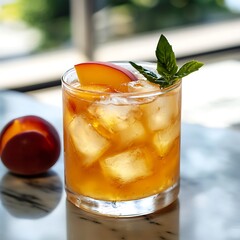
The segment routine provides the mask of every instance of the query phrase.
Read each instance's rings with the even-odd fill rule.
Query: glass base
[[[108,216],[113,217],[131,217],[149,214],[157,211],[169,205],[177,199],[179,191],[179,182],[167,190],[158,194],[148,197],[136,200],[124,201],[112,201],[98,200],[84,196],[75,194],[76,193],[71,192],[66,188],[67,195],[67,199],[75,205],[80,208],[86,211],[100,215]]]

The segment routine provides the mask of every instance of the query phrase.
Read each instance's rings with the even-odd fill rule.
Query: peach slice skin
[[[137,80],[137,77],[132,73],[128,70],[122,67],[112,63],[103,62],[99,62],[93,61],[95,62],[87,62],[78,64],[74,66],[75,70],[76,70],[79,81],[82,85],[99,85],[106,85],[113,89],[117,92],[127,92],[127,84],[128,82]]]

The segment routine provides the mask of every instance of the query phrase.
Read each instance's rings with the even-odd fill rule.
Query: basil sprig
[[[157,69],[156,69],[159,75],[156,74],[148,69],[145,68],[135,63],[130,61],[130,64],[137,70],[149,81],[160,85],[160,88],[164,88],[168,87],[172,85],[184,77],[195,71],[196,71],[204,65],[202,62],[200,62],[193,60],[186,63],[180,68],[178,68],[175,55],[171,45],[169,43],[167,39],[164,35],[161,35],[159,40],[157,46],[155,53],[157,60]]]

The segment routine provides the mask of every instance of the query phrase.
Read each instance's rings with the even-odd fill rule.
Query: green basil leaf
[[[176,63],[176,58],[171,45],[170,45],[168,41],[164,35],[161,35],[157,45],[156,51],[155,51],[157,59],[157,70],[160,75],[165,77],[172,76],[177,72],[178,68],[177,64]]]
[[[133,62],[129,63],[137,70],[149,81],[160,85],[160,88],[165,88],[170,86],[174,84],[182,78],[186,76],[195,71],[196,71],[204,65],[203,63],[193,60],[186,63],[178,70],[178,67],[176,62],[176,58],[171,45],[170,45],[168,41],[164,35],[161,35],[159,40],[157,46],[155,53],[157,58],[157,71],[160,75],[160,77],[159,77],[153,72]]]
[[[201,62],[197,62],[199,61],[192,60],[192,61],[185,63],[179,70],[176,74],[177,77],[182,78],[186,76],[195,71],[196,71],[203,66],[203,63]]]
[[[149,70],[135,63],[130,61],[129,63],[137,70],[140,72],[138,73],[140,73],[151,82],[155,83],[158,78],[158,76],[156,74]]]

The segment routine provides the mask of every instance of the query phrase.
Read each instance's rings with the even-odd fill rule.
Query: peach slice
[[[81,63],[74,66],[77,73],[78,78],[82,86],[83,85],[107,85],[112,89],[113,89],[117,92],[128,92],[127,83],[137,80],[137,78],[133,73],[126,69],[122,67],[112,63],[102,62],[84,62],[86,63]]]
[[[0,135],[0,153],[1,159],[4,165],[12,172],[21,175],[34,175],[42,173],[46,171],[55,164],[60,154],[60,139],[58,134],[55,128],[49,122],[39,117],[30,115],[17,118],[10,121],[3,129]]]
[[[81,89],[84,90],[92,92],[103,92],[107,93],[114,92],[115,90],[109,86],[108,85],[100,84],[88,84],[90,85],[85,85],[81,86]]]

